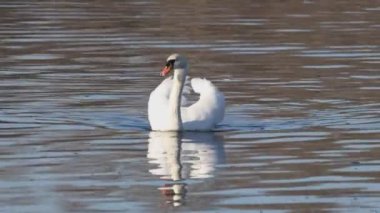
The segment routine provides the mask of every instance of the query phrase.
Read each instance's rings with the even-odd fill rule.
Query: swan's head
[[[177,54],[171,54],[167,59],[165,66],[162,70],[160,74],[161,76],[165,76],[175,69],[180,69],[185,71],[186,72],[187,72],[188,66],[187,60],[184,56]]]

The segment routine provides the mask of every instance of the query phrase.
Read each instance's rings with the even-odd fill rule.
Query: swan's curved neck
[[[169,114],[170,128],[174,131],[178,131],[182,130],[182,124],[181,113],[180,109],[182,92],[184,84],[186,77],[187,70],[183,69],[175,69],[174,72],[172,89],[169,98]]]

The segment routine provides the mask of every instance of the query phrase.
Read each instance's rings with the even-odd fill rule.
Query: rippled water
[[[106,212],[115,211],[164,212],[173,210],[214,212],[225,211],[299,212],[304,211],[327,212],[380,212],[380,6],[378,1],[245,1],[238,3],[234,1],[82,1],[56,0],[44,1],[0,1],[0,208],[2,212]],[[205,77],[213,81],[225,94],[228,106],[225,119],[215,132],[203,133],[166,133],[150,132],[146,109],[149,94],[160,82],[159,72],[167,56],[173,52],[180,52],[189,58],[191,65],[191,75]]]

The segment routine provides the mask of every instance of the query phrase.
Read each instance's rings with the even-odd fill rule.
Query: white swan
[[[162,71],[160,76],[165,76],[173,70],[173,77],[166,78],[155,90],[151,92],[148,105],[148,117],[152,130],[159,131],[207,131],[213,129],[217,123],[223,120],[225,103],[224,96],[211,82],[205,79],[197,78],[193,78],[191,81],[191,87],[193,88],[194,92],[200,94],[199,100],[193,104],[187,107],[183,106],[186,101],[183,92],[189,92],[189,86],[185,86],[187,81],[188,65],[186,58],[178,54],[173,54],[168,57],[166,65]]]

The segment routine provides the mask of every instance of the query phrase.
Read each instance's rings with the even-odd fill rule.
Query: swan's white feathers
[[[173,82],[173,78],[172,76],[163,80],[162,83],[158,86],[157,86],[155,90],[151,92],[150,98],[153,98],[156,100],[158,99],[160,103],[165,103],[167,104],[170,94]],[[190,78],[187,75],[183,89],[181,100],[181,106],[185,106],[188,105],[189,102],[187,97],[186,96],[191,94]]]
[[[148,107],[148,117],[152,130],[164,130],[162,125],[168,118],[167,111],[169,104],[169,98],[171,90],[173,83],[173,77],[171,76],[162,81],[151,93],[149,98]],[[189,78],[187,78],[184,86],[182,95],[181,100],[181,106],[186,106],[188,103],[187,97],[184,95],[190,94],[191,90],[190,82]]]
[[[202,92],[202,91],[213,90],[215,89],[215,87],[211,82],[204,78],[193,78],[191,81],[191,85],[194,91],[195,92],[199,94],[203,93]]]
[[[182,93],[181,112],[182,121],[184,130],[194,130],[203,131],[210,130],[218,123],[223,120],[225,103],[224,96],[208,79],[194,78],[190,81],[191,78],[187,77]],[[172,77],[168,77],[151,93],[148,105],[148,113],[151,126],[153,130],[161,130],[160,127],[167,117],[166,110],[168,108],[170,91],[173,83]],[[195,93],[199,94],[199,100],[193,104],[187,107],[185,107],[188,103],[186,96],[190,94],[191,92],[191,86]]]
[[[190,106],[181,108],[181,113],[183,124],[183,128],[186,130],[209,130],[213,128],[216,124],[223,120],[224,114],[224,109],[225,103],[224,96],[212,83],[206,79],[196,78],[191,80],[191,84],[193,89],[196,93],[200,94],[199,100]]]
[[[186,58],[178,54],[173,54],[168,57],[167,61],[175,60],[175,61],[171,68],[174,69],[173,74],[175,78],[171,77],[164,79],[162,83],[151,93],[148,105],[148,115],[152,130],[165,131],[177,131],[181,130],[206,131],[213,129],[217,123],[223,119],[224,113],[225,100],[223,94],[209,81],[207,79],[195,78],[190,81],[187,76],[188,72],[188,64]],[[189,106],[187,97],[191,92],[191,86],[194,92],[199,94],[199,99],[194,103]],[[168,64],[165,68],[169,66]]]

